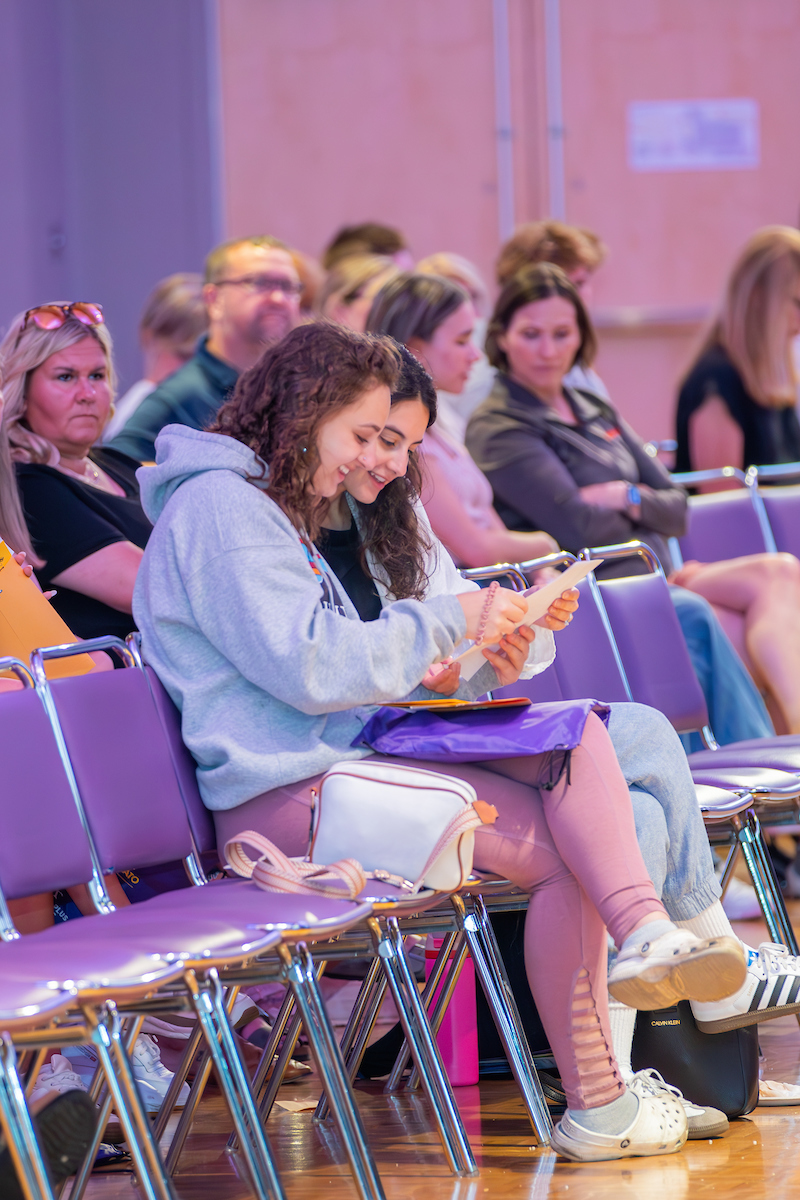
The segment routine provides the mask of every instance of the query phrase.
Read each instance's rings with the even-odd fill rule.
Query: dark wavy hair
[[[257,364],[240,376],[231,398],[222,407],[209,431],[230,436],[249,446],[260,457],[268,470],[267,493],[283,510],[300,532],[313,541],[319,532],[319,519],[328,501],[310,494],[309,485],[320,462],[315,441],[320,427],[330,417],[358,399],[364,391],[380,383],[394,389],[401,365],[396,345],[387,337],[359,333],[327,321],[299,326],[264,354]]]
[[[410,454],[407,474],[387,484],[372,504],[357,503],[361,529],[361,551],[363,568],[368,571],[366,556],[368,551],[388,575],[390,593],[396,599],[424,599],[428,579],[425,569],[425,555],[431,548],[431,544],[420,528],[415,505],[421,489],[422,475],[419,460],[415,454]],[[404,346],[396,344],[401,361],[400,375],[391,397],[392,406],[418,398],[428,411],[428,428],[436,421],[437,399],[432,379],[412,353]]]

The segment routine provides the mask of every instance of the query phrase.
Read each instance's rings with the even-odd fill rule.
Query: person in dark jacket
[[[565,387],[563,380],[575,363],[590,365],[596,340],[587,311],[574,285],[558,266],[542,263],[522,270],[501,292],[487,333],[487,354],[499,373],[492,393],[473,415],[467,429],[466,446],[491,483],[498,513],[512,529],[542,529],[570,551],[639,539],[652,547],[668,574],[673,569],[667,539],[683,533],[687,500],[658,461],[648,455],[641,440],[609,403],[585,390]],[[795,681],[800,667],[800,628],[795,639],[796,613],[800,607],[800,568],[792,556],[764,555],[710,565],[687,564],[670,591],[719,742],[768,735],[772,729],[762,700],[710,606],[742,627],[741,650],[759,683],[775,702],[774,712],[787,732],[800,727],[800,689]],[[638,559],[628,559],[600,569],[606,575],[636,572]],[[773,615],[761,619],[766,606]]]
[[[278,341],[300,322],[299,305],[302,286],[288,246],[276,238],[265,236],[232,241],[215,248],[207,258],[203,293],[209,316],[209,334],[200,340],[194,357],[149,394],[109,445],[143,463],[155,460],[155,437],[165,425],[178,423],[200,430],[211,423],[233,388],[240,373],[254,365],[268,345]]]

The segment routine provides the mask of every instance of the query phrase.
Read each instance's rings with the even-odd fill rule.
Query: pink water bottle
[[[479,1068],[475,974],[472,958],[468,954],[436,1038],[446,1072],[452,1086],[476,1085],[479,1081]],[[426,966],[426,979],[429,977],[443,940],[428,935],[425,954]],[[442,986],[441,982],[436,991],[434,999],[438,998]]]

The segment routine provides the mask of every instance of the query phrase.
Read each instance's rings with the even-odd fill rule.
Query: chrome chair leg
[[[207,1049],[202,1049],[189,1097],[180,1117],[165,1157],[166,1170],[170,1176],[176,1173],[179,1159],[192,1125],[198,1105],[206,1086],[212,1067],[212,1059]],[[203,1037],[201,1028],[198,1036]]]
[[[282,943],[278,949],[284,964],[284,975],[293,992],[298,1014],[305,1028],[313,1055],[342,1137],[355,1183],[362,1200],[384,1200],[383,1187],[367,1143],[363,1127],[347,1077],[337,1042],[320,994],[314,966],[306,947],[301,943],[294,949]]]
[[[198,1023],[191,1031],[180,1062],[166,1093],[163,1104],[156,1115],[153,1126],[154,1136],[158,1142],[165,1134],[169,1119],[177,1101],[180,1090],[187,1079],[192,1062],[200,1047],[202,1040],[202,1030]],[[193,1106],[193,1111],[200,1098],[199,1094]],[[195,1079],[190,1090],[190,1095],[194,1089]]]
[[[452,896],[451,900],[466,936],[477,974],[487,1000],[514,1076],[522,1095],[539,1145],[549,1145],[553,1126],[548,1107],[508,977],[482,896],[473,897],[471,912],[467,913],[460,896]]]
[[[434,1036],[438,1034],[448,1007],[452,999],[469,952],[469,947],[462,929],[455,935],[449,969],[441,990],[435,1001],[427,1005],[431,1030]],[[419,1072],[414,1066],[407,1084],[408,1090],[416,1090],[419,1086]]]
[[[477,1174],[477,1168],[434,1037],[431,1032],[426,1013],[403,951],[403,940],[396,918],[387,918],[385,929],[373,916],[367,922],[372,932],[376,950],[383,963],[390,989],[399,1013],[404,1032],[433,1110],[440,1135],[451,1169],[455,1174],[465,1176]]]
[[[90,1005],[81,1006],[91,1031],[91,1037],[104,1071],[111,1098],[128,1142],[141,1193],[148,1200],[177,1200],[151,1132],[152,1131],[139,1094],[129,1059],[122,1039],[120,1018],[114,1003],[107,1000],[98,1014]]]
[[[70,1200],[82,1200],[91,1175],[111,1110],[112,1099],[109,1091],[105,1088],[105,1095],[99,1104],[97,1126],[93,1138],[82,1163],[73,1180],[70,1192]],[[126,1050],[130,1055],[145,1018],[141,1016],[130,1021],[124,1033]],[[99,1068],[89,1090],[90,1097],[97,1102],[104,1079],[102,1072]],[[153,1128],[153,1138],[158,1146],[160,1138]]]
[[[24,1200],[54,1200],[49,1171],[34,1131],[24,1092],[17,1070],[15,1049],[8,1034],[3,1034],[0,1046],[0,1120]]]
[[[378,958],[373,958],[363,981],[340,1043],[340,1048],[350,1084],[354,1082],[367,1041],[372,1031],[385,995],[387,984]],[[312,1119],[317,1123],[326,1119],[329,1108],[327,1095],[323,1091]]]
[[[759,819],[753,810],[748,810],[743,821],[737,820],[735,824],[737,841],[740,846],[771,937],[774,942],[785,945],[792,955],[800,954],[797,941],[773,867],[763,839]]]
[[[452,931],[445,934],[432,969],[421,994],[421,1000],[427,1011],[430,1007],[430,999],[435,993],[444,974],[458,934]],[[403,1075],[409,1063],[410,1055],[408,1043],[404,1042],[385,1086],[385,1091],[390,1092],[398,1091],[401,1086]]]
[[[219,1084],[225,1098],[238,1136],[240,1149],[248,1169],[257,1200],[285,1200],[285,1195],[273,1163],[271,1154],[235,1044],[224,1002],[223,990],[216,970],[211,969],[207,978],[200,980],[193,970],[186,970],[184,978],[198,1021],[202,1024],[206,1047],[213,1061]]]

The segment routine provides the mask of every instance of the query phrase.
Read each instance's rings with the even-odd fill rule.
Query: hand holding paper
[[[533,590],[520,594],[519,598],[527,601],[527,613],[520,619],[520,624],[533,625],[546,615],[552,604],[600,565],[603,560],[591,560],[574,563],[556,579],[537,590]],[[468,681],[487,660],[483,653],[483,646],[473,646],[454,661],[461,665],[461,678]],[[498,649],[497,644],[486,647],[494,651]]]

